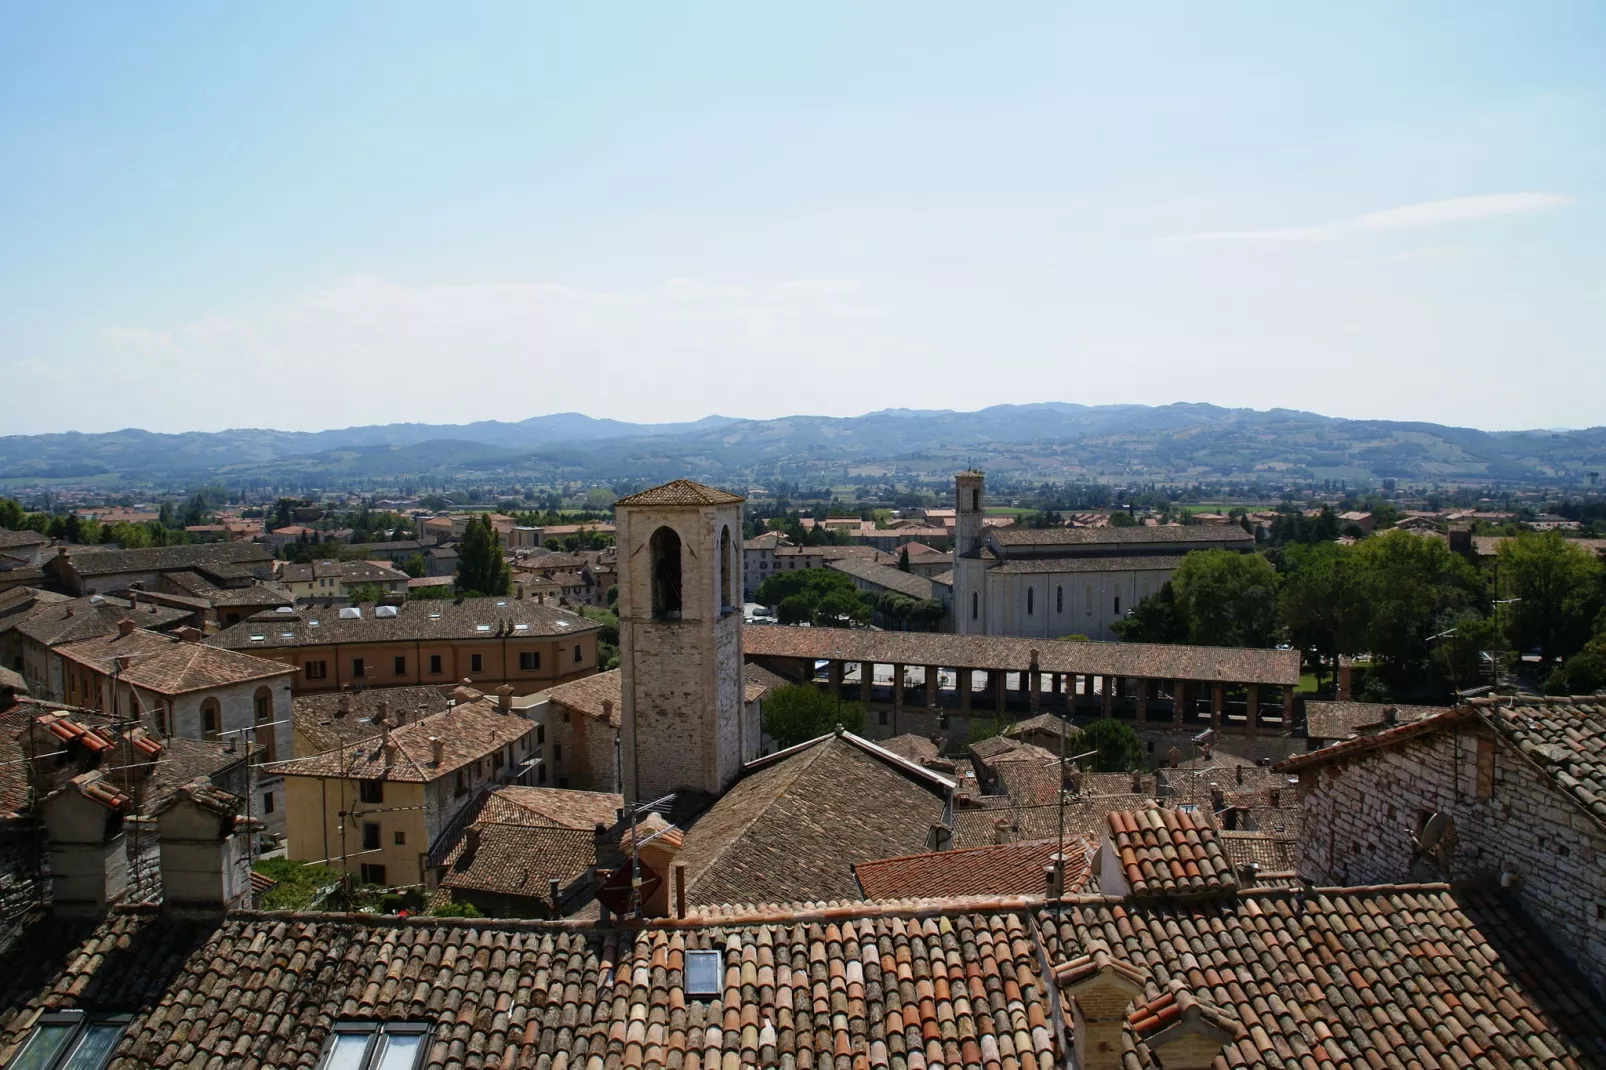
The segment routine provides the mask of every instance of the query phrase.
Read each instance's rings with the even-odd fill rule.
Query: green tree
[[[1284,551],[1285,572],[1278,603],[1282,620],[1293,642],[1316,668],[1318,688],[1324,660],[1336,675],[1338,657],[1357,654],[1363,647],[1370,613],[1363,571],[1352,550],[1335,542],[1290,545]]]
[[[863,731],[865,717],[864,708],[857,703],[840,701],[811,684],[798,684],[778,688],[762,701],[762,730],[784,748],[824,735],[840,723],[847,731],[858,733]]]
[[[794,594],[782,599],[776,607],[776,615],[780,623],[792,625],[812,622],[814,608],[813,604],[801,594]]]
[[[822,597],[815,607],[814,614],[814,623],[819,626],[844,626],[868,621],[870,614],[868,607],[856,593],[838,589],[831,591]]]
[[[10,498],[0,498],[0,529],[13,530],[20,530],[23,526],[26,514],[17,501]]]
[[[1137,522],[1130,512],[1123,510],[1119,510],[1110,514],[1109,519],[1109,526],[1121,528],[1137,526]]]
[[[460,592],[467,595],[497,596],[509,594],[511,586],[511,569],[503,557],[500,536],[492,525],[488,513],[470,520],[458,548],[458,565],[456,585]]]
[[[1364,647],[1378,659],[1391,687],[1405,692],[1429,665],[1431,637],[1453,626],[1466,610],[1477,607],[1483,596],[1482,581],[1474,568],[1458,555],[1451,552],[1445,542],[1396,531],[1374,536],[1355,545],[1353,552],[1362,569],[1365,598],[1370,611]]]
[[[1177,609],[1173,584],[1168,580],[1153,594],[1140,600],[1126,617],[1112,624],[1111,629],[1122,641],[1154,643],[1184,643],[1188,641],[1187,623]]]
[[[1068,745],[1069,753],[1097,752],[1091,760],[1093,770],[1099,772],[1124,772],[1139,766],[1143,759],[1143,744],[1134,731],[1123,722],[1110,717],[1091,722],[1075,735]]]
[[[1201,646],[1271,647],[1276,643],[1279,633],[1277,614],[1278,578],[1274,567],[1260,554],[1219,549],[1187,553],[1171,577],[1177,612],[1187,628],[1187,642]]]
[[[1003,719],[995,718],[973,717],[969,724],[967,739],[968,744],[975,744],[987,739],[1003,736],[1006,730],[1012,722]]]
[[[430,908],[429,915],[436,917],[467,918],[480,918],[484,917],[483,913],[471,903],[443,902]]]
[[[907,573],[911,571],[909,555],[907,547],[901,548],[897,566],[900,571]]]
[[[1507,607],[1505,621],[1510,638],[1519,650],[1538,649],[1543,663],[1549,665],[1581,650],[1589,638],[1591,626],[1602,605],[1603,568],[1597,557],[1552,531],[1542,533],[1524,532],[1501,544],[1496,558],[1502,597],[1519,599]]]
[[[415,553],[402,560],[398,566],[399,570],[412,578],[420,578],[426,575],[428,570],[427,559],[420,553]]]
[[[386,593],[377,583],[363,583],[347,590],[347,598],[352,604],[369,603],[382,603],[385,599]]]

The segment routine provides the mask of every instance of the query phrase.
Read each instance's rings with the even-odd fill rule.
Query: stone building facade
[[[617,500],[615,507],[620,572],[618,605],[621,667],[621,792],[627,801],[648,800],[679,790],[719,794],[739,777],[744,753],[742,613],[742,498],[684,479]]]
[[[1501,706],[1481,703],[1289,759],[1276,768],[1298,774],[1304,823],[1299,856],[1299,875],[1320,885],[1371,885],[1407,881],[1487,881],[1504,886],[1574,959],[1598,989],[1606,992],[1606,798],[1592,791],[1606,770],[1606,705],[1553,700]]]

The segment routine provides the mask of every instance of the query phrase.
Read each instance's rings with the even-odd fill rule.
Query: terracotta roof
[[[751,764],[743,777],[687,830],[685,844],[676,861],[687,866],[688,903],[793,902],[859,896],[849,865],[860,861],[928,850],[931,825],[942,822],[949,782],[848,733],[825,736]]]
[[[69,558],[73,569],[79,576],[88,576],[132,572],[169,571],[187,568],[215,569],[220,566],[237,565],[264,567],[271,564],[273,556],[261,547],[250,543],[210,543],[160,547],[106,550],[90,554],[79,553],[74,547]]]
[[[1002,547],[1027,546],[1067,546],[1086,547],[1107,544],[1203,542],[1253,544],[1255,538],[1238,526],[1188,525],[1187,526],[1066,528],[1052,528],[1042,529],[1014,527],[989,531],[988,537]]]
[[[490,790],[480,812],[480,819],[505,824],[553,827],[592,832],[598,822],[610,828],[618,821],[617,811],[623,806],[623,797],[616,793],[599,792],[505,784]]]
[[[1109,813],[1108,822],[1114,848],[1132,897],[1185,897],[1229,893],[1237,889],[1237,878],[1206,815],[1151,807],[1146,809]]]
[[[899,569],[856,558],[844,558],[830,562],[829,567],[855,578],[915,599],[925,600],[933,597],[931,580]]]
[[[549,700],[584,716],[600,720],[604,717],[603,702],[611,702],[610,724],[616,729],[622,725],[622,670],[614,669],[587,676],[549,689],[546,693]]]
[[[1606,823],[1606,698],[1582,697],[1569,700],[1526,701],[1510,704],[1479,703],[1475,707],[1486,722],[1491,724],[1559,789],[1599,822]]]
[[[751,703],[760,700],[776,689],[791,685],[791,681],[755,664],[745,664],[742,671],[744,686],[744,702]]]
[[[1422,719],[1372,734],[1354,737],[1305,754],[1298,754],[1285,759],[1273,768],[1280,772],[1294,772],[1335,760],[1342,760],[1373,749],[1391,746],[1397,743],[1435,732],[1449,725],[1474,715],[1472,705],[1463,705]]]
[[[55,793],[74,792],[112,811],[123,811],[131,809],[131,800],[98,770],[93,770],[74,777]]]
[[[1303,810],[1299,805],[1276,807],[1250,807],[1250,814],[1256,831],[1262,834],[1281,837],[1286,836],[1298,839],[1302,831]]]
[[[1182,1032],[1201,1032],[1211,1040],[1224,1043],[1237,1040],[1246,1033],[1240,1022],[1212,1003],[1197,999],[1181,979],[1174,979],[1159,995],[1136,1004],[1127,1019],[1128,1027],[1134,1039],[1151,1049],[1162,1046],[1170,1038]]]
[[[448,859],[441,880],[441,887],[544,899],[549,897],[549,880],[557,878],[563,888],[597,863],[594,831],[478,821],[461,841]]]
[[[49,536],[30,530],[13,531],[9,530],[0,530],[0,549],[30,546],[48,545],[52,541]]]
[[[1246,1028],[1223,1054],[1228,1068],[1361,1067],[1587,1067],[1606,1060],[1606,1006],[1550,944],[1494,894],[1452,890],[1446,885],[1404,885],[1310,891],[1266,889],[1188,906],[1088,899],[1037,914],[1049,961],[1071,960],[1100,945],[1148,976],[1147,999],[1157,996],[1176,978]],[[1129,1032],[1126,1070],[1159,1070],[1150,1052]]]
[[[904,734],[887,739],[877,741],[879,746],[912,762],[922,764],[929,760],[937,758],[939,753],[936,744],[926,737],[912,734]]]
[[[0,818],[15,816],[27,806],[29,789],[28,748],[23,736],[35,717],[62,713],[76,722],[98,725],[108,720],[94,711],[72,708],[19,696],[18,701],[9,707],[0,710]]]
[[[618,499],[614,506],[703,506],[742,503],[745,498],[683,478]]]
[[[955,845],[960,848],[992,844],[997,841],[997,824],[1003,821],[1012,839],[1019,841],[1058,838],[1061,807],[1052,802],[1025,806],[1007,798],[999,798],[996,806],[960,809],[955,813]],[[1130,810],[1152,801],[1149,796],[1128,794],[1100,796],[1068,796],[1064,808],[1065,834],[1068,840],[1086,838],[1102,841],[1108,830],[1107,814],[1120,810]]]
[[[516,713],[500,711],[494,701],[482,699],[397,727],[388,736],[396,749],[394,764],[386,766],[383,734],[374,734],[347,747],[265,766],[267,773],[294,776],[421,782],[434,781],[483,758],[495,756],[497,752],[536,730],[536,724]],[[443,743],[443,759],[438,765],[434,762],[432,738]]]
[[[1058,840],[1035,841],[934,852],[857,863],[852,869],[865,899],[935,898],[978,895],[1043,894],[1045,882],[1044,869],[1058,853]],[[1067,843],[1066,888],[1080,887],[1087,875],[1086,847],[1079,838]]]
[[[1385,725],[1384,711],[1394,709],[1398,723],[1408,723],[1445,712],[1445,707],[1401,705],[1390,703],[1375,703],[1348,701],[1324,701],[1306,700],[1306,736],[1313,739],[1343,740],[1358,734],[1362,728],[1382,729]]]
[[[354,735],[367,736],[374,731],[371,721],[383,707],[390,723],[394,724],[399,715],[414,720],[443,711],[450,707],[450,700],[439,686],[411,686],[395,688],[375,688],[352,692],[303,695],[292,698],[292,719],[296,735],[307,740],[309,754],[332,750],[351,740]],[[346,716],[338,716],[342,698],[348,702],[350,711]]]
[[[989,574],[1050,574],[1117,571],[1175,570],[1183,560],[1181,555],[1111,556],[1079,555],[1075,556],[1005,560],[989,567]]]
[[[632,930],[583,928],[568,922],[237,913],[218,921],[179,917],[130,906],[95,924],[43,919],[27,927],[5,959],[25,966],[0,975],[0,1060],[12,1056],[40,1007],[127,1007],[135,1016],[111,1054],[108,1070],[170,1070],[179,1066],[313,1067],[338,1019],[416,1021],[434,1026],[419,1065],[427,1070],[505,1067],[707,1068],[721,1066],[834,1067],[858,1051],[865,1066],[1040,1070],[1061,1064],[1051,1023],[1053,994],[1042,987],[1030,916],[1019,910],[942,913],[929,909],[808,925],[687,924]],[[683,980],[688,949],[719,952],[721,991],[712,1000],[688,994]]]
[[[57,602],[41,603],[15,625],[17,632],[45,646],[53,647],[116,632],[120,620],[131,617],[141,628],[156,629],[166,627],[189,616],[188,612],[144,602],[133,608],[123,599],[94,595]]]
[[[1288,873],[1297,869],[1298,840],[1291,836],[1268,835],[1258,831],[1253,832],[1218,830],[1217,835],[1225,855],[1234,868],[1250,863],[1258,865],[1262,871],[1273,873]]]
[[[138,660],[122,672],[121,679],[128,684],[163,695],[173,695],[294,675],[295,667],[242,653],[192,642],[178,642],[159,652]]]
[[[358,606],[360,618],[341,617],[341,607],[303,608],[292,613],[274,612],[261,614],[223,630],[204,641],[209,645],[244,651],[316,645],[450,639],[499,641],[508,638],[549,638],[599,630],[600,624],[573,613],[506,596],[451,600],[405,601],[394,617],[376,617],[373,604]]]
[[[1029,667],[1032,649],[1038,650],[1040,671],[1137,678],[1268,684],[1298,684],[1300,651],[1284,650],[1106,642],[1088,642],[951,634],[773,626],[743,630],[744,652],[751,657],[779,657],[871,661],[884,664],[927,665],[1018,671]]]
[[[55,647],[55,652],[64,659],[86,667],[102,674],[109,674],[113,671],[115,659],[119,657],[147,658],[163,652],[182,641],[175,637],[140,628],[136,628],[126,635],[114,630],[108,634]]]

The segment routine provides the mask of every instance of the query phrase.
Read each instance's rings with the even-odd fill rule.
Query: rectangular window
[[[352,661],[352,668],[351,675],[355,678],[365,677],[365,661],[361,658],[354,658]]]
[[[366,779],[359,782],[359,795],[360,801],[366,804],[382,804],[384,800],[384,782],[379,780]]]
[[[1476,761],[1476,799],[1487,800],[1493,796],[1494,782],[1495,745],[1492,740],[1480,738],[1477,742]]]
[[[547,781],[547,771],[544,764],[538,768],[537,776],[538,784],[545,785]]]
[[[274,793],[270,792],[266,792],[263,798],[263,812],[270,814],[275,811]]]
[[[555,744],[553,749],[554,753],[554,762],[562,762],[562,744]]]
[[[582,662],[582,646],[578,644],[574,647],[574,654],[573,661],[578,664]]]
[[[386,871],[386,867],[382,864],[362,863],[360,869],[361,882],[380,885],[388,884]]]
[[[405,656],[395,656],[393,660],[393,674],[397,676],[404,676],[407,672],[407,661]]]
[[[545,743],[545,736],[544,725],[538,725],[536,731],[536,742],[537,746]]]
[[[405,838],[405,831],[401,830],[395,830],[393,838],[395,846],[404,846],[406,841]]]
[[[25,1070],[102,1070],[129,1021],[129,1016],[90,1016],[79,1010],[46,1013],[40,1016],[20,1049],[8,1066]]]
[[[687,950],[685,954],[685,995],[694,998],[710,998],[719,996],[723,990],[723,954],[716,950]]]
[[[539,670],[540,666],[540,653],[537,651],[522,651],[519,656],[520,659],[519,664],[521,671],[532,671]]]
[[[304,670],[306,678],[310,680],[321,680],[326,678],[326,662],[321,660],[309,661],[304,664]]]
[[[381,845],[381,828],[378,823],[366,822],[362,825],[363,850],[379,850]]]
[[[430,655],[429,662],[429,674],[438,675],[442,673],[442,657],[438,655]]]
[[[476,653],[470,655],[470,668],[472,672],[481,672],[483,664],[483,655]]]

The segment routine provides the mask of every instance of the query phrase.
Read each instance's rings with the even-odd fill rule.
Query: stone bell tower
[[[686,480],[679,480],[623,498],[615,503],[619,577],[618,610],[620,632],[622,793],[628,803],[647,801],[678,790],[721,794],[740,775],[744,745],[742,664],[742,497]]]
[[[986,567],[980,556],[983,534],[983,509],[984,475],[978,471],[965,471],[955,474],[955,524],[953,590],[954,594],[953,617],[954,631],[959,634],[987,634],[987,600],[985,588]]]

